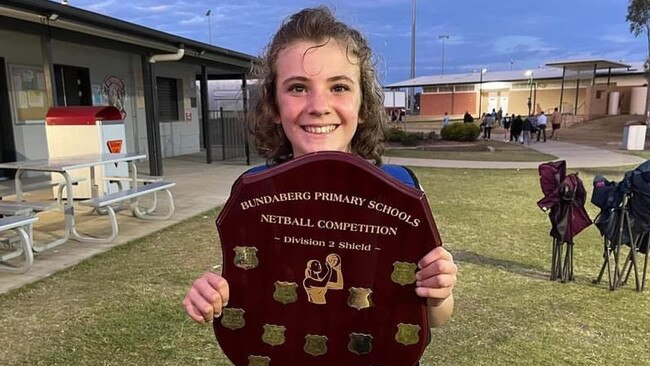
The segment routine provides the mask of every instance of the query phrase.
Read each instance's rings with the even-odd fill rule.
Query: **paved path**
[[[540,152],[556,156],[560,160],[566,160],[568,168],[605,167],[631,165],[637,165],[646,161],[645,159],[627,154],[559,141],[549,141],[545,143],[539,142],[532,143],[529,147]],[[540,162],[515,162],[493,161],[473,161],[430,159],[404,158],[391,157],[384,157],[384,163],[412,166],[429,167],[458,168],[509,169],[535,169],[539,166]]]

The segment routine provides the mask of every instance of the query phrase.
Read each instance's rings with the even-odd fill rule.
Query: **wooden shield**
[[[213,321],[215,334],[223,351],[236,366],[261,364],[278,365],[413,365],[419,360],[429,340],[425,299],[416,296],[414,275],[417,263],[427,252],[442,244],[423,191],[405,186],[368,162],[351,154],[336,152],[320,152],[304,156],[268,170],[243,176],[235,185],[231,196],[216,221],[223,253],[223,275],[230,284],[230,300],[223,316]]]

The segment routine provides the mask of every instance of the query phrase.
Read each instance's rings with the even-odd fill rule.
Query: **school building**
[[[55,106],[88,106],[109,105],[118,108],[124,121],[127,152],[148,155],[150,175],[162,175],[164,157],[210,151],[209,135],[213,134],[209,123],[201,123],[210,119],[208,85],[208,80],[231,80],[241,87],[244,107],[246,103],[246,75],[254,56],[173,35],[55,2],[38,0],[3,0],[0,4],[0,162],[48,157],[48,142],[46,136],[45,119],[49,108]]]
[[[543,67],[530,70],[490,71],[485,69],[471,73],[430,76],[424,76],[390,84],[384,87],[393,89],[416,88],[421,90],[415,112],[424,118],[439,119],[448,111],[453,118],[461,118],[467,110],[475,117],[501,108],[504,113],[526,115],[543,111],[550,114],[557,106],[564,115],[571,115],[581,118],[619,114],[643,114],[645,109],[647,81],[644,75],[643,62],[624,63],[599,59],[550,62]]]

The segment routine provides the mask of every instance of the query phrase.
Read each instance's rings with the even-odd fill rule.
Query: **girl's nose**
[[[308,108],[308,113],[319,116],[322,115],[329,114],[331,110],[329,104],[328,96],[326,92],[313,90],[309,93]]]

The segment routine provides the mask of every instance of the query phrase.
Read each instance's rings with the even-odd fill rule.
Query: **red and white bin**
[[[125,128],[120,111],[116,108],[111,106],[73,106],[69,107],[53,107],[49,109],[46,118],[46,135],[48,146],[49,159],[62,158],[82,155],[127,153],[127,149],[125,137]],[[111,193],[117,190],[117,186],[108,184],[103,178],[107,176],[128,176],[128,164],[123,162],[116,164],[110,164],[95,167],[95,178],[99,195]],[[81,169],[70,172],[71,176],[85,179],[74,188],[74,198],[90,198],[92,194],[90,175],[90,169]]]

